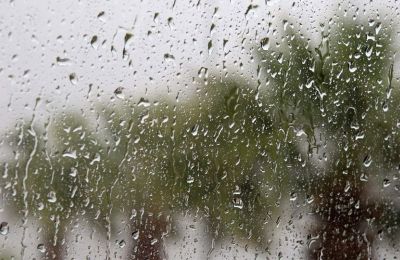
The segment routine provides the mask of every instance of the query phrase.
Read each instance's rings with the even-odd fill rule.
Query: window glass
[[[399,257],[400,197],[400,91],[397,51],[399,47],[399,1],[268,0],[112,1],[8,0],[0,4],[0,259],[392,259]]]

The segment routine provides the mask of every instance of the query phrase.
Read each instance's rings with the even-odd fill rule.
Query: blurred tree
[[[398,227],[398,212],[389,202],[394,198],[389,196],[384,197],[381,188],[382,179],[390,179],[390,171],[397,172],[400,154],[397,148],[398,133],[397,129],[399,108],[399,92],[393,88],[393,66],[391,56],[393,52],[390,45],[391,30],[378,21],[368,24],[363,24],[345,20],[338,20],[334,27],[323,31],[321,45],[313,49],[309,41],[299,32],[289,26],[285,32],[279,49],[272,51],[264,51],[261,55],[262,62],[267,68],[267,75],[271,85],[271,100],[284,125],[291,125],[291,129],[285,127],[283,131],[295,131],[297,136],[306,136],[306,138],[297,138],[299,153],[305,145],[309,148],[302,154],[307,161],[307,166],[301,174],[305,177],[298,183],[298,190],[302,190],[311,198],[313,215],[317,220],[309,239],[310,248],[309,255],[312,259],[370,259],[373,255],[373,242],[377,236],[376,228],[390,231],[389,226]]]

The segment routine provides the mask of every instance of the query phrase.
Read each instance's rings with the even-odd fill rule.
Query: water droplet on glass
[[[90,43],[93,48],[96,49],[97,49],[98,45],[98,38],[95,34],[91,39]]]
[[[75,168],[71,168],[71,171],[69,175],[73,177],[76,177],[78,172],[79,171]]]
[[[267,50],[269,49],[269,45],[270,41],[268,37],[266,37],[262,39],[261,42],[261,46],[263,50]]]
[[[191,130],[191,134],[194,136],[197,136],[199,127],[199,125],[197,124],[193,126]]]
[[[77,77],[78,76],[74,73],[71,73],[69,76],[69,78],[70,82],[74,85],[76,85],[78,80]]]
[[[46,252],[46,248],[45,248],[44,244],[38,244],[37,249],[40,251],[38,252],[45,253]]]
[[[71,158],[73,159],[77,159],[77,155],[75,150],[73,151],[67,151],[63,153],[63,157]]]
[[[243,207],[243,202],[241,198],[237,197],[238,198],[234,198],[233,201],[233,207],[235,208],[242,209]]]
[[[123,240],[121,240],[118,244],[118,245],[120,248],[124,248],[126,244],[127,243]]]
[[[56,57],[56,61],[57,65],[62,66],[72,65],[71,64],[71,63],[70,59],[66,58]]]
[[[167,53],[165,54],[164,55],[164,60],[167,62],[172,62],[176,59],[175,58],[172,54]]]
[[[372,157],[369,155],[367,155],[364,159],[363,163],[365,167],[369,167],[371,165],[372,161]]]
[[[124,88],[122,87],[117,87],[119,88],[115,89],[114,93],[116,97],[120,99],[124,99],[125,97],[123,93]]]
[[[292,192],[290,195],[290,201],[295,201],[297,198],[297,193],[296,192]]]
[[[213,48],[213,44],[211,40],[208,42],[208,50],[209,56],[212,52]]]
[[[105,13],[106,12],[102,11],[98,13],[97,18],[102,21],[104,22],[105,20]]]
[[[390,186],[391,182],[389,179],[385,178],[383,181],[383,187],[385,187],[385,188],[389,186]]]
[[[150,102],[146,99],[142,97],[142,99],[141,97],[138,103],[138,106],[148,107],[150,106]]]
[[[57,201],[56,194],[54,191],[50,191],[47,196],[48,201],[51,203],[55,203]]]
[[[132,237],[135,241],[136,240],[139,238],[139,230],[137,230],[132,233]]]
[[[9,232],[9,226],[7,222],[1,222],[0,227],[0,234],[3,235],[7,235]]]
[[[188,176],[187,179],[187,183],[190,184],[194,182],[194,177],[192,176]]]

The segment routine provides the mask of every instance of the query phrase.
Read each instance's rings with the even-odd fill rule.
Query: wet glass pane
[[[49,1],[7,0],[0,3],[0,259],[356,259],[397,259],[400,255],[400,71],[397,51],[399,47],[399,1],[268,0],[120,1]]]

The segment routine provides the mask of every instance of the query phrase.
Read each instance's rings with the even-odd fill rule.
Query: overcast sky
[[[223,61],[228,69],[229,73],[250,78],[256,74],[256,64],[251,62],[249,49],[265,37],[275,38],[269,24],[274,28],[282,28],[282,18],[288,18],[309,35],[318,35],[319,23],[337,14],[338,7],[345,11],[349,6],[349,16],[358,13],[358,19],[376,19],[379,14],[384,20],[388,12],[393,16],[397,13],[399,4],[391,0],[371,1],[294,0],[288,1],[271,0],[267,1],[217,0],[136,1],[129,0],[117,1],[107,1],[15,0],[0,2],[0,119],[3,123],[3,127],[12,123],[15,119],[31,115],[37,98],[41,100],[38,105],[39,114],[52,114],[57,110],[88,105],[87,99],[94,101],[97,97],[108,102],[113,95],[115,88],[123,87],[128,99],[137,100],[146,93],[149,97],[168,95],[174,99],[179,91],[182,98],[192,92],[201,84],[197,73],[202,67],[207,68],[210,74],[221,74]],[[126,34],[133,36],[124,44]],[[352,8],[350,2],[357,4]],[[124,59],[123,49],[127,51]]]

